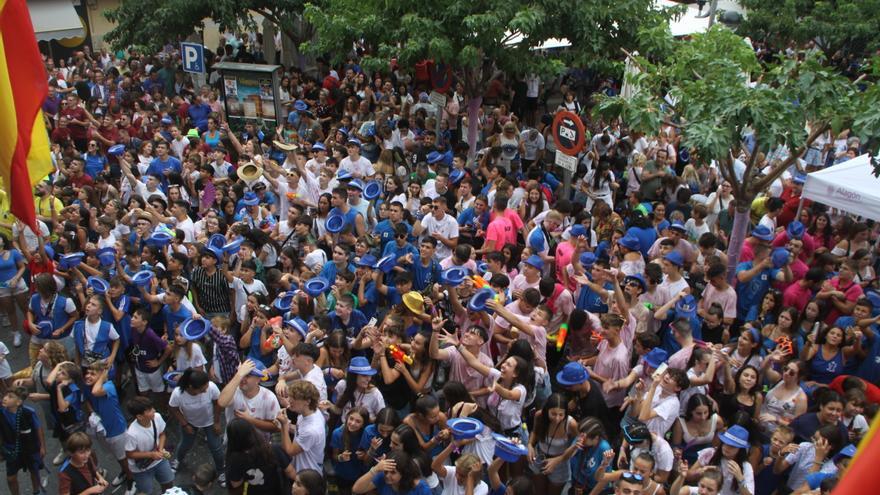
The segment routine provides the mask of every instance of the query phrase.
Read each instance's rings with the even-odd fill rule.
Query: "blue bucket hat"
[[[635,251],[640,251],[641,245],[639,239],[634,236],[626,235],[618,240],[618,244],[630,250]]]
[[[357,261],[356,265],[359,267],[366,267],[371,269],[375,268],[375,266],[378,260],[375,256],[369,254],[365,254]]]
[[[96,254],[100,262],[103,267],[109,267],[114,265],[116,260],[116,249],[112,247],[106,247],[98,250]]]
[[[370,376],[377,374],[377,370],[371,366],[366,357],[361,356],[357,356],[352,358],[346,371],[359,375]]]
[[[574,386],[586,382],[590,377],[589,373],[581,363],[577,362],[569,362],[564,366],[562,370],[557,373],[556,377],[559,384],[563,386]]]
[[[452,286],[457,286],[462,283],[468,274],[468,270],[462,267],[454,266],[441,272],[438,281],[441,285]]]
[[[751,236],[767,242],[773,241],[774,237],[773,232],[767,227],[763,225],[759,225],[753,229],[751,233]]]
[[[788,250],[782,247],[778,247],[773,250],[771,254],[771,259],[772,265],[775,269],[779,269],[786,265],[789,261],[790,254]]]
[[[428,153],[426,157],[426,160],[428,164],[433,164],[439,162],[443,160],[443,155],[440,153],[436,151],[431,151],[433,152]]]
[[[667,352],[663,349],[657,347],[648,352],[643,358],[643,361],[650,367],[655,369],[667,361],[669,356]]]
[[[259,204],[259,199],[257,195],[253,191],[249,191],[244,194],[242,201],[244,205],[249,206],[255,206]]]
[[[303,290],[312,297],[316,297],[320,294],[324,292],[330,287],[330,283],[326,279],[322,277],[316,277],[306,281],[303,285]]]
[[[746,429],[739,425],[733,425],[719,436],[719,440],[723,443],[736,448],[745,449],[749,447],[749,434]]]
[[[284,321],[284,325],[293,329],[304,339],[305,339],[308,333],[308,325],[305,321],[298,317],[294,317],[293,319]]]
[[[345,169],[340,168],[337,173],[337,179],[340,180],[349,180],[353,177],[352,176],[351,172]]]
[[[311,147],[312,152],[322,151],[326,151],[326,147],[323,143],[319,142],[315,142]]]
[[[339,233],[343,228],[345,224],[345,219],[342,215],[338,214],[335,214],[328,216],[325,222],[325,227],[328,232],[333,233]]]
[[[530,265],[539,270],[542,270],[544,266],[544,263],[540,256],[533,254],[528,257],[525,261],[526,264]]]
[[[294,103],[294,109],[297,111],[304,111],[308,110],[309,106],[308,105],[305,101],[301,100],[296,100]]]
[[[591,252],[585,252],[580,255],[579,260],[582,266],[586,269],[588,269],[592,267],[596,260],[595,254]]]
[[[455,169],[450,172],[449,179],[453,184],[457,184],[463,180],[467,172],[459,169]]]
[[[684,264],[684,260],[681,254],[676,251],[672,251],[664,256],[664,259],[677,266],[681,268]]]
[[[357,146],[359,149],[362,145],[362,144],[359,139],[352,137],[353,138],[349,138],[346,142],[346,146],[352,145],[353,146]]]
[[[696,300],[693,295],[688,294],[682,298],[677,301],[675,306],[676,316],[681,317],[689,318],[696,314],[697,306]]]
[[[377,181],[374,181],[367,183],[363,190],[363,194],[364,198],[370,201],[380,196],[382,192],[382,184]]]
[[[182,336],[188,340],[197,340],[201,338],[209,332],[211,328],[210,322],[203,318],[196,319],[190,318],[180,324],[178,328]]]
[[[91,287],[96,294],[103,295],[109,290],[109,283],[102,278],[94,276],[90,276],[87,280],[88,286]]]
[[[805,227],[803,223],[799,221],[795,220],[790,222],[786,228],[787,236],[788,234],[789,239],[802,239],[805,232]]]

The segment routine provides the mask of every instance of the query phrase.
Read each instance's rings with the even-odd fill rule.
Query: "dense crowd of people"
[[[220,77],[197,89],[181,70],[177,53],[78,53],[71,60],[45,60],[51,93],[44,106],[56,172],[34,188],[38,232],[5,213],[0,230],[0,307],[11,330],[0,343],[1,438],[10,494],[28,486],[41,493],[50,468],[62,494],[213,492],[276,494],[484,495],[488,494],[749,495],[828,493],[850,461],[880,402],[880,297],[876,294],[876,225],[801,198],[806,172],[833,166],[862,152],[857,137],[826,133],[751,205],[752,222],[731,281],[726,250],[737,204],[728,178],[683,145],[674,115],[651,136],[629,131],[624,122],[595,120],[589,113],[592,92],[615,93],[617,83],[572,72],[556,83],[531,75],[498,75],[489,86],[478,121],[468,122],[462,86],[453,86],[442,109],[429,101],[425,70],[394,67],[389,72],[364,73],[353,56],[344,66],[324,67],[319,78],[285,67],[279,90],[286,114],[277,125],[226,118]],[[568,196],[555,161],[552,115],[563,109],[580,114],[589,132]],[[782,144],[765,155],[744,135],[744,154],[733,164],[739,179],[754,152],[758,168],[771,167],[792,152]],[[249,60],[253,41],[231,37],[216,60]],[[28,350],[29,366],[11,370],[8,345]],[[203,438],[211,458],[197,459],[191,451]],[[112,455],[118,464],[98,463],[97,449]],[[63,450],[47,449],[48,437],[57,437]]]

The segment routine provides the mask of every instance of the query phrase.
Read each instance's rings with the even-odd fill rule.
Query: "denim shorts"
[[[136,483],[138,492],[141,493],[153,493],[153,480],[158,481],[160,485],[173,483],[175,477],[175,473],[171,468],[169,461],[163,458],[160,463],[142,472],[132,473]]]

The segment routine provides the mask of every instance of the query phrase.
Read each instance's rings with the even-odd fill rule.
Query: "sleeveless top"
[[[697,459],[697,455],[699,451],[711,446],[717,430],[717,421],[720,417],[716,414],[713,414],[710,419],[710,430],[706,435],[694,436],[689,432],[686,421],[682,416],[678,418],[682,431],[683,436],[682,439],[684,443],[682,456],[690,463],[694,463]]]
[[[782,387],[784,383],[780,382],[775,386],[766,394],[762,409],[762,412],[768,413],[789,420],[793,419],[796,405],[795,400],[801,391],[800,388],[794,393],[787,397],[779,398],[776,392],[785,393]],[[763,422],[763,427],[768,433],[772,433],[777,427],[777,422]]]
[[[215,131],[212,137],[210,130],[204,133],[205,142],[212,150],[216,149],[220,142],[220,137],[221,135],[219,131]]]
[[[546,458],[551,458],[561,455],[566,450],[570,443],[568,439],[569,423],[571,416],[567,416],[563,419],[564,427],[564,435],[560,438],[547,438],[547,436],[538,441],[537,450]]]
[[[815,381],[822,384],[829,384],[836,376],[842,372],[844,363],[842,351],[838,350],[836,354],[831,358],[826,360],[823,355],[821,346],[816,354],[809,362],[810,377]]]

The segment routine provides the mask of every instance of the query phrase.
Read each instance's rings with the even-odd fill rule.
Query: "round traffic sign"
[[[569,111],[561,111],[556,114],[552,126],[552,132],[557,148],[565,154],[573,156],[577,154],[584,146],[586,133],[583,123],[578,115]]]
[[[445,94],[449,90],[452,85],[453,79],[452,69],[447,64],[441,63],[436,63],[432,64],[430,73],[432,86],[436,92]]]

